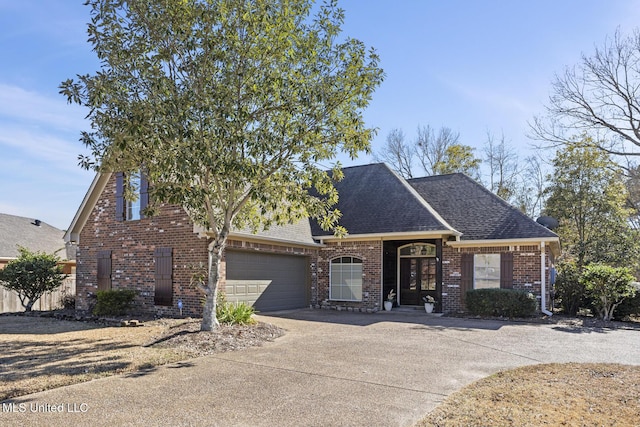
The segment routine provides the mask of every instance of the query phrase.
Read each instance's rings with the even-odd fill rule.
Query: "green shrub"
[[[586,291],[583,283],[580,279],[580,271],[574,262],[566,262],[558,265],[558,274],[555,286],[555,300],[565,314],[575,316],[579,311],[581,307],[587,307],[589,304],[586,298]]]
[[[136,290],[121,289],[119,290],[103,290],[97,291],[97,301],[93,309],[93,314],[98,316],[107,315],[120,315],[125,314],[130,307],[136,295]]]
[[[49,254],[42,252],[32,252],[25,248],[19,247],[19,258],[10,261],[3,269],[0,269],[0,286],[17,293],[20,302],[27,312],[31,311],[34,304],[42,295],[51,292],[60,287],[65,277],[59,264],[60,258],[55,255]]]
[[[474,289],[466,292],[466,304],[468,311],[475,315],[485,316],[516,317],[525,317],[532,316],[536,310],[536,299],[530,292],[507,289]]]
[[[216,316],[219,322],[225,324],[254,324],[255,320],[252,317],[256,310],[251,306],[243,302],[235,303],[231,303],[227,302],[224,293],[219,293],[218,295],[216,309]]]
[[[223,306],[219,306],[217,312],[217,317],[220,323],[229,324],[252,324],[256,321],[251,317],[255,312],[254,308],[243,302],[238,303],[227,303]]]
[[[634,296],[625,298],[616,309],[614,313],[614,318],[617,320],[624,320],[632,316],[640,316],[640,283],[634,282],[633,286],[636,292]]]
[[[628,268],[617,268],[602,264],[591,264],[585,268],[580,280],[584,284],[587,294],[591,299],[598,316],[604,320],[612,320],[617,307],[627,298],[635,297],[636,290],[633,284],[633,276]]]

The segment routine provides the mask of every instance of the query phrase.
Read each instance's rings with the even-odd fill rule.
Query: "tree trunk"
[[[19,294],[19,298],[23,307],[24,307],[26,312],[31,312],[36,299],[25,296],[24,298],[20,295]]]
[[[216,316],[216,310],[218,290],[218,286],[220,278],[220,269],[223,252],[226,245],[226,240],[228,233],[220,233],[208,246],[208,277],[207,284],[205,288],[205,303],[203,311],[203,317],[201,325],[201,331],[211,331],[219,326],[219,323]]]

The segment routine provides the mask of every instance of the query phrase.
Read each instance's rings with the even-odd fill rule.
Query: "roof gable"
[[[78,243],[80,235],[98,201],[103,195],[104,191],[113,175],[112,173],[97,173],[92,182],[67,231],[64,235],[65,241]],[[250,237],[271,241],[295,243],[306,245],[315,245],[309,226],[309,221],[303,220],[294,224],[278,225],[274,225],[267,230],[262,230],[254,234],[249,230],[239,230],[234,227],[232,231],[237,238]],[[149,220],[153,220],[152,216]]]
[[[343,214],[338,223],[345,227],[349,235],[412,232],[448,231],[452,234],[457,234],[455,230],[415,192],[415,190],[383,163],[343,168],[344,177],[341,181],[334,183],[339,195],[339,200],[336,208]],[[312,221],[312,232],[315,237],[330,235],[319,226],[316,221]]]
[[[519,210],[489,191],[485,187],[463,174],[457,173],[408,180],[409,184],[455,228],[462,233],[461,240],[484,240],[558,237],[555,233],[534,221]]]

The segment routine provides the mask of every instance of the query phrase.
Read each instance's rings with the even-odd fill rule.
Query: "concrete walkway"
[[[13,406],[5,404],[0,413],[0,426],[128,426],[409,426],[416,422],[453,392],[474,381],[497,371],[524,365],[554,362],[605,362],[640,365],[640,330],[599,330],[535,324],[436,317],[420,313],[387,313],[367,314],[318,310],[301,310],[258,317],[263,321],[278,325],[288,330],[284,337],[258,348],[195,359],[136,375],[112,377],[26,396],[15,400]]]

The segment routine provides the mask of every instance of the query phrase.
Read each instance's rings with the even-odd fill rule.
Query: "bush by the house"
[[[94,308],[93,309],[93,314],[98,316],[109,315],[121,315],[126,313],[131,306],[136,295],[136,290],[121,289],[119,290],[103,290],[97,291],[97,300]]]
[[[579,311],[581,307],[585,307],[589,304],[586,300],[586,293],[584,285],[580,278],[580,272],[577,266],[574,262],[566,262],[558,264],[558,274],[555,286],[555,297],[558,304],[565,314],[575,316]]]
[[[507,289],[477,289],[466,292],[466,305],[468,310],[471,314],[483,316],[516,317],[528,317],[534,315],[536,308],[536,300],[532,293],[522,291]]]
[[[604,320],[612,320],[617,307],[627,298],[631,298],[635,296],[636,290],[633,284],[634,278],[628,268],[617,268],[602,264],[592,264],[584,268],[581,280],[598,316]]]

